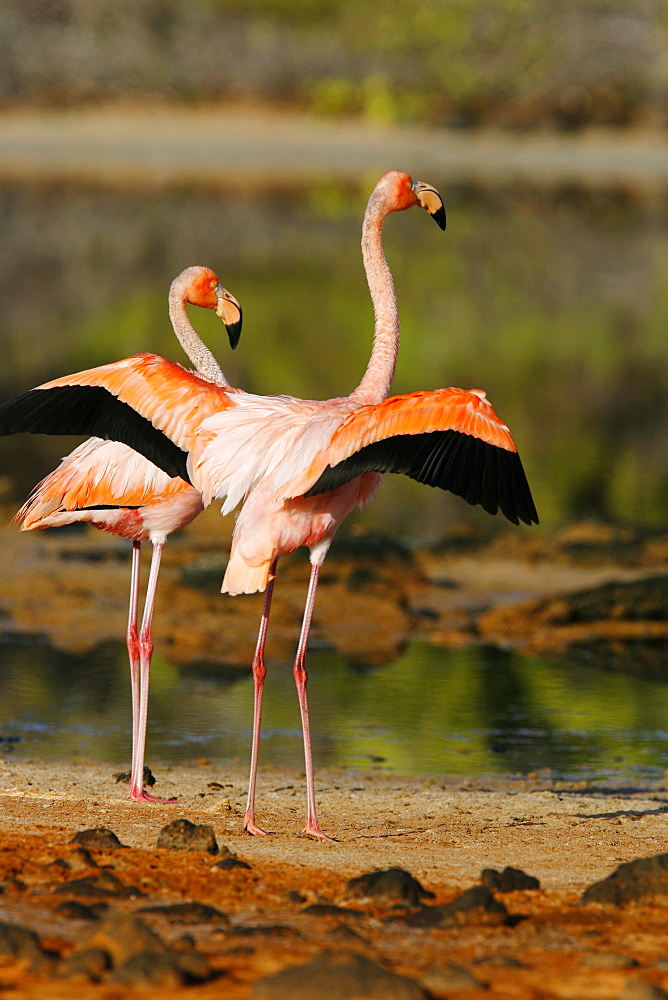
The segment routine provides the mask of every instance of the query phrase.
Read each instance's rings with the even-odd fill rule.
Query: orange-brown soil
[[[72,856],[71,837],[82,828],[109,827],[126,848],[91,852],[93,860],[144,895],[110,900],[111,906],[134,913],[144,906],[190,901],[208,904],[228,914],[229,925],[177,925],[151,914],[141,918],[169,943],[189,933],[215,975],[205,983],[157,990],[161,997],[240,998],[262,995],[261,979],[330,948],[361,953],[389,970],[411,978],[433,998],[463,995],[461,965],[469,976],[467,996],[609,998],[658,997],[668,990],[667,910],[656,899],[623,908],[580,904],[581,891],[625,861],[664,852],[668,844],[668,784],[621,786],[568,785],[545,774],[480,780],[394,777],[380,772],[318,772],[317,787],[321,823],[336,842],[325,845],[300,836],[305,812],[303,775],[264,768],[259,781],[258,821],[274,834],[254,839],[241,832],[246,774],[241,767],[218,769],[206,761],[156,770],[158,794],[178,796],[174,804],[130,804],[108,767],[80,760],[62,764],[6,759],[0,767],[0,919],[37,931],[43,946],[65,956],[79,946],[87,926],[56,912],[64,897],[54,889],[88,872],[52,864]],[[460,537],[438,550],[407,554],[361,540],[356,560],[343,548],[324,572],[315,632],[345,650],[361,651],[366,661],[385,662],[408,635],[419,633],[450,646],[475,641],[520,642],[564,649],[564,616],[540,602],[612,581],[631,581],[662,572],[667,540],[633,536],[589,526],[521,543],[502,539],[483,550]],[[15,572],[0,579],[0,624],[5,631],[44,632],[55,645],[75,649],[102,638],[123,635],[128,566],[123,543],[100,534],[19,536],[10,530],[1,539]],[[246,669],[261,602],[255,598],[222,601],[215,587],[192,587],[193,564],[208,554],[207,515],[167,547],[156,621],[157,641],[176,663],[206,654]],[[451,928],[412,927],[405,923],[405,912],[345,899],[346,880],[375,869],[402,866],[436,895],[427,905],[444,903],[478,883],[483,868],[517,867],[540,879],[541,890],[498,894],[510,913],[509,923],[489,925],[476,920]],[[136,987],[62,979],[0,954],[0,990],[15,998],[112,998],[131,995]],[[156,849],[159,830],[180,817],[212,826],[218,841],[252,867],[220,870],[209,853]],[[303,597],[304,565],[286,560],[272,637],[276,656],[292,650]],[[357,912],[323,915],[305,912],[314,901],[335,904]],[[624,626],[615,616],[586,626],[608,635]],[[628,623],[650,635],[661,621]]]
[[[443,978],[453,964],[463,966],[483,985],[469,995],[509,997],[616,997],[655,984],[668,988],[666,908],[652,903],[623,908],[578,903],[583,888],[610,873],[622,861],[664,851],[667,841],[668,786],[636,790],[558,785],[539,775],[522,779],[463,782],[330,772],[317,777],[322,824],[338,842],[324,845],[298,835],[304,812],[303,776],[270,770],[262,776],[258,817],[274,834],[253,839],[241,832],[245,773],[239,769],[220,771],[203,762],[158,773],[161,794],[178,794],[178,801],[170,805],[134,804],[124,799],[108,768],[81,762],[61,765],[24,761],[3,764],[0,770],[0,882],[7,886],[0,900],[0,919],[34,929],[44,945],[66,956],[83,936],[83,924],[55,913],[64,897],[54,889],[94,871],[65,869],[52,862],[72,856],[71,837],[79,830],[103,825],[116,833],[126,849],[90,852],[95,862],[144,894],[141,898],[109,900],[112,905],[134,913],[144,906],[190,901],[208,904],[226,913],[231,925],[173,925],[154,915],[142,918],[168,942],[188,932],[217,975],[213,981],[160,992],[161,997],[248,998],[256,981],[330,948],[358,951],[387,968],[429,986],[434,997],[454,995]],[[476,921],[456,928],[406,927],[402,913],[345,898],[346,880],[377,868],[404,867],[437,896],[428,905],[444,903],[478,882],[483,868],[518,867],[540,879],[541,890],[497,894],[512,915],[510,925],[488,926]],[[23,962],[0,964],[0,988],[12,997],[70,997],[73,987],[82,999],[127,996],[117,985],[76,982],[27,972]],[[218,858],[200,851],[158,850],[155,845],[161,827],[179,816],[212,826],[219,842],[252,867],[220,871],[214,867]],[[319,917],[304,911],[314,901],[337,904],[357,912]]]

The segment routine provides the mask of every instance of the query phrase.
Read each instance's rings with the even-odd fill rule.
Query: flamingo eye
[[[210,282],[210,288],[215,289],[217,286],[217,281],[214,279],[213,278]]]

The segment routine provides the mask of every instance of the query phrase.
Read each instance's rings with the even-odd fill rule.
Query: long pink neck
[[[361,404],[381,402],[388,396],[395,371],[399,344],[399,320],[396,297],[392,276],[383,252],[381,231],[383,222],[389,212],[384,191],[375,189],[370,198],[365,213],[362,230],[362,255],[369,289],[374,309],[374,337],[370,359],[365,373],[357,388],[348,398]]]
[[[190,280],[181,274],[172,283],[169,294],[169,313],[174,331],[182,347],[196,370],[223,385],[230,385],[209,348],[205,345],[190,322],[186,307]]]

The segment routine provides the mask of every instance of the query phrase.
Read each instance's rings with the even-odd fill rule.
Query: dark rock
[[[59,886],[55,891],[56,893],[80,896],[102,896],[122,898],[135,898],[145,895],[133,886],[126,886],[114,875],[110,872],[105,871],[100,874],[74,880]]]
[[[205,957],[194,950],[194,942],[190,938],[190,947],[179,946],[172,949],[138,917],[121,910],[110,910],[103,920],[89,930],[81,942],[81,946],[75,953],[101,950],[109,955],[113,970],[106,981],[129,985],[176,986],[189,983],[203,982],[211,977],[211,971]]]
[[[468,924],[487,925],[504,924],[508,922],[508,912],[503,904],[495,900],[489,889],[481,886],[467,890],[448,904],[423,908],[405,919],[408,924],[417,927],[444,927]]]
[[[196,902],[186,902],[182,903],[160,906],[144,907],[139,912],[165,917],[170,923],[187,924],[199,924],[208,923],[229,925],[230,921],[226,914],[208,905]]]
[[[90,869],[99,869],[100,866],[96,863],[87,849],[80,846],[73,847],[66,858],[57,858],[46,867],[60,868],[66,870],[82,871]]]
[[[369,948],[369,942],[356,931],[343,922],[330,929],[328,936],[331,941],[341,946],[353,947],[356,951],[360,947]]]
[[[254,984],[251,995],[259,1000],[341,1000],[418,1000],[426,1000],[427,995],[420,985],[413,980],[396,974],[360,955],[347,952],[325,951],[315,956],[306,964],[284,970],[260,980]]]
[[[67,867],[74,871],[81,871],[89,869],[97,869],[99,866],[92,857],[88,849],[82,846],[78,846],[73,848],[69,853],[66,859],[63,859]]]
[[[58,976],[64,978],[72,978],[90,982],[100,982],[111,968],[111,958],[107,952],[99,948],[93,948],[82,951],[75,952],[62,961],[58,969]]]
[[[172,948],[180,952],[191,952],[195,949],[196,943],[194,937],[190,934],[184,933],[171,942]]]
[[[306,902],[306,897],[301,893],[294,889],[286,890],[285,897],[288,902],[299,904]]]
[[[87,932],[81,942],[81,950],[101,949],[110,954],[114,968],[120,967],[132,957],[140,953],[151,953],[164,956],[169,950],[160,937],[154,932],[138,917],[119,909],[110,909],[106,916]]]
[[[123,846],[114,832],[108,829],[101,827],[80,831],[75,834],[71,842],[79,844],[87,848],[91,848],[103,850],[112,850],[124,847]]]
[[[208,962],[204,955],[196,951],[183,951],[180,949],[175,949],[173,956],[180,974],[183,976],[186,983],[193,983],[204,982],[212,977],[212,972]]]
[[[608,971],[628,968],[639,965],[637,961],[631,957],[614,952],[593,952],[583,956],[579,963],[580,967],[589,969],[606,970]]]
[[[524,969],[532,967],[514,956],[502,954],[496,954],[484,957],[475,960],[474,964],[487,965],[493,968],[510,969]]]
[[[451,963],[442,968],[434,968],[428,971],[421,979],[426,988],[438,994],[454,992],[462,993],[486,988],[487,984],[476,977],[465,966],[455,963]]]
[[[61,858],[57,858],[47,864],[46,867],[52,867],[59,868],[63,870],[70,870],[71,866],[69,862]]]
[[[70,919],[77,919],[92,922],[98,920],[102,912],[106,911],[109,905],[105,903],[101,903],[91,906],[85,905],[73,900],[63,902],[59,905],[56,911],[57,915]]]
[[[8,895],[14,896],[15,895],[20,895],[27,891],[27,885],[21,880],[15,877],[9,877],[3,885],[3,891]]]
[[[192,850],[201,850],[213,854],[218,854],[218,847],[213,829],[210,825],[195,825],[185,818],[174,820],[160,831],[157,842],[157,848],[162,848]]]
[[[488,888],[502,893],[520,890],[536,890],[541,887],[538,879],[525,873],[519,869],[507,866],[502,872],[489,868],[483,870],[481,876],[481,884]]]
[[[134,953],[126,962],[114,969],[106,981],[118,984],[166,989],[174,989],[184,984],[185,978],[170,955],[166,953],[157,953],[151,950]]]
[[[226,933],[231,935],[247,937],[256,936],[281,937],[301,937],[298,931],[293,928],[286,925],[274,924],[268,925],[232,926]]]
[[[142,783],[143,787],[147,786],[151,787],[156,784],[156,780],[149,766],[144,764],[143,771],[143,779]],[[122,771],[114,774],[114,777],[117,783],[129,784],[131,780],[131,771]]]
[[[589,886],[583,893],[581,899],[582,903],[608,903],[618,906],[622,906],[646,897],[668,896],[668,852],[659,855],[634,860],[620,865],[608,877]]]
[[[225,870],[237,868],[242,868],[250,870],[251,868],[250,864],[242,860],[235,857],[227,857],[215,864],[214,868],[222,869]]]
[[[654,620],[665,621],[668,616],[668,575],[662,574],[639,580],[623,582],[611,582],[593,590],[580,593],[571,609],[571,620],[590,621],[605,618],[633,620]]]
[[[562,624],[599,621],[607,619],[618,620],[654,620],[665,621],[668,616],[668,574],[663,574],[632,581],[613,581],[594,588],[542,600],[536,603],[541,623]]]
[[[46,954],[41,945],[38,935],[30,929],[10,923],[0,922],[0,956],[10,956],[14,958],[27,959],[32,965],[40,963]]]
[[[114,969],[106,981],[125,985],[158,987],[162,989],[178,988],[178,986],[203,982],[211,978],[211,969],[204,956],[196,952],[189,954],[165,951],[161,953],[150,949],[138,952]]]
[[[359,917],[363,915],[361,912],[352,909],[340,907],[333,904],[323,903],[314,903],[304,908],[303,912],[313,916],[354,916]]]
[[[648,980],[638,976],[634,976],[625,983],[619,992],[619,1000],[666,1000],[668,994],[661,986],[654,984]]]
[[[409,872],[397,867],[384,870],[371,872],[349,880],[345,888],[344,894],[347,899],[371,899],[383,905],[395,905],[400,903],[410,906],[419,906],[421,899],[434,898],[434,893],[424,889],[420,883]]]

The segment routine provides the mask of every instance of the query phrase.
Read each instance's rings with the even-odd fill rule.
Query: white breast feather
[[[224,500],[222,511],[226,515],[253,489],[272,477],[276,491],[280,490],[328,443],[343,415],[332,407],[332,402],[296,400],[288,396],[268,397],[240,394],[235,400],[235,405],[208,418],[201,424],[200,435],[204,445],[195,448],[189,471],[194,483],[201,491],[206,505],[215,497]]]

